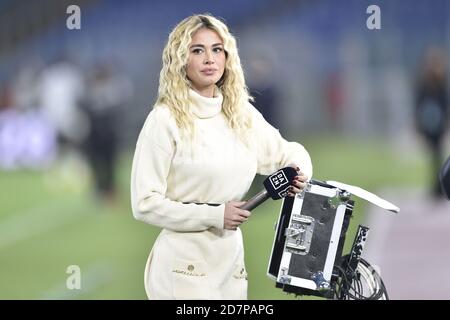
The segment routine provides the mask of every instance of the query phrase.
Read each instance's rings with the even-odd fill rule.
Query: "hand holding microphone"
[[[306,185],[308,177],[299,171],[298,167],[294,165],[290,165],[277,171],[266,178],[263,183],[265,188],[246,202],[233,201],[226,203],[224,217],[224,229],[234,230],[245,221],[247,221],[251,214],[250,211],[252,210],[269,198],[276,200],[280,199],[286,196],[293,196],[297,193],[301,192]]]
[[[280,169],[266,178],[263,183],[264,189],[250,199],[242,206],[240,208],[248,211],[252,210],[269,198],[276,200],[280,199],[286,196],[293,196],[297,193],[301,192],[304,187],[308,177],[302,173],[298,173],[299,169],[296,165],[291,165],[291,166]]]
[[[251,214],[252,213],[239,207],[246,203],[242,201],[230,201],[225,204],[224,221],[224,229],[236,230],[238,226],[242,224],[243,222],[247,221]]]

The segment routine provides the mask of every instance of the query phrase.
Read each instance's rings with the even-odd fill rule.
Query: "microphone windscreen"
[[[286,196],[290,186],[295,176],[298,175],[297,171],[291,167],[286,167],[277,171],[266,178],[263,183],[265,188],[272,199],[277,200],[282,198]]]
[[[442,189],[449,200],[450,198],[450,157],[449,157],[441,169],[439,174],[439,178],[441,185]]]

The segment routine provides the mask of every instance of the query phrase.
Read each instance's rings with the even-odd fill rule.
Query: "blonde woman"
[[[162,228],[149,256],[145,270],[145,288],[149,299],[247,299],[247,275],[245,267],[242,236],[239,226],[250,218],[250,212],[238,208],[246,202],[239,201],[247,192],[256,174],[267,175],[282,167],[295,164],[299,173],[291,188],[290,197],[302,190],[312,173],[311,161],[308,153],[300,144],[284,140],[276,129],[271,126],[249,102],[250,98],[247,90],[235,40],[224,23],[211,15],[194,15],[183,20],[172,31],[163,52],[163,65],[160,75],[158,98],[143,127],[138,139],[133,162],[131,182],[131,197],[133,214],[136,219]]]

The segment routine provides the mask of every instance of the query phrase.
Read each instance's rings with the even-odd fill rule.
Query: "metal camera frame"
[[[286,292],[298,295],[318,296],[324,298],[342,300],[351,299],[360,300],[367,299],[384,300],[389,298],[384,284],[378,272],[365,260],[361,256],[369,231],[368,227],[359,225],[350,253],[343,256],[342,253],[348,228],[353,212],[355,202],[350,197],[355,193],[369,201],[393,212],[399,212],[398,208],[384,200],[360,188],[346,185],[337,182],[333,185],[326,182],[311,180],[303,192],[294,197],[284,198],[279,218],[276,227],[276,232],[267,274],[276,281],[276,286]],[[342,185],[353,192],[343,189]]]

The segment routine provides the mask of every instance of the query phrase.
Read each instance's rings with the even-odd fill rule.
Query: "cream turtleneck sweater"
[[[138,138],[133,162],[131,182],[131,198],[133,214],[136,219],[163,228],[154,245],[145,269],[145,289],[150,299],[246,299],[247,286],[241,230],[223,230],[225,202],[242,199],[248,190],[256,173],[267,175],[291,163],[296,163],[309,178],[313,174],[310,156],[300,144],[284,140],[276,129],[266,122],[260,113],[249,103],[245,106],[251,113],[253,120],[253,142],[251,148],[245,147],[230,128],[222,111],[223,98],[219,91],[215,98],[207,98],[190,89],[194,103],[190,107],[196,117],[195,122],[197,137],[192,148],[181,139],[179,130],[169,109],[165,106],[156,106],[150,113]],[[216,203],[220,206],[199,205],[194,203]]]

